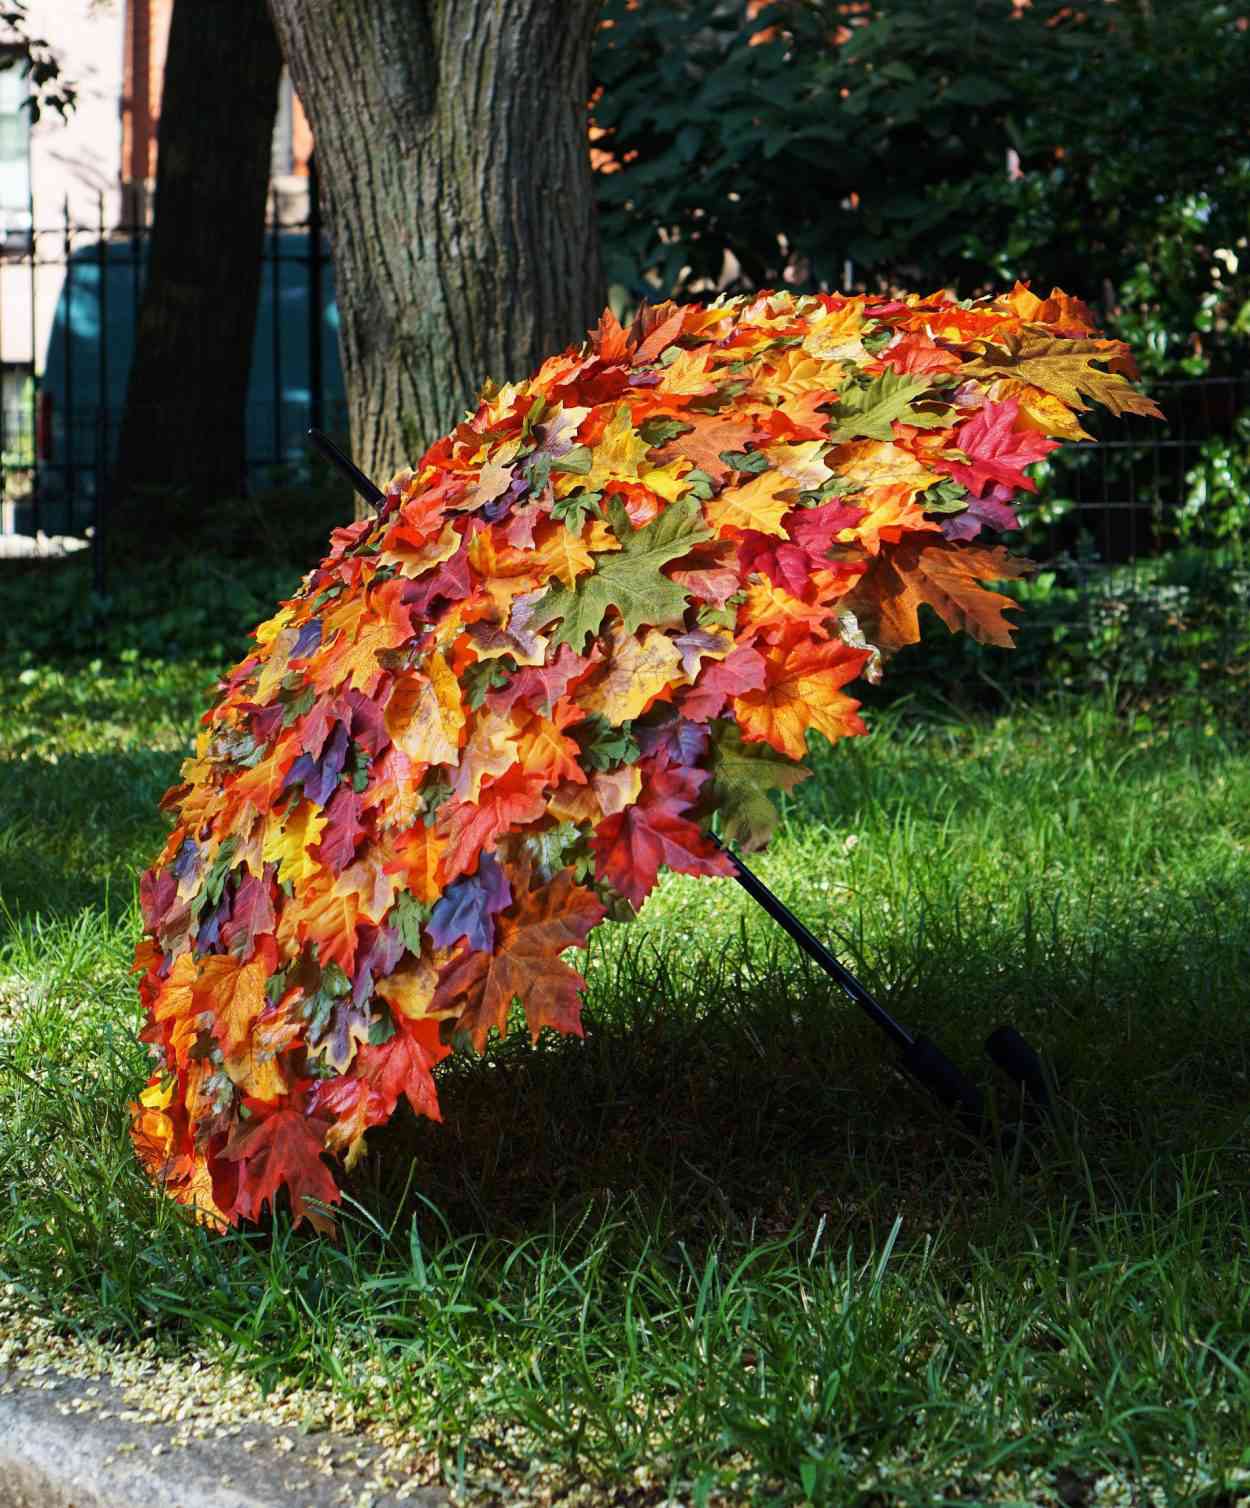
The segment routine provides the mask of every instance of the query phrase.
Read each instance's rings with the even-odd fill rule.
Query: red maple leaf
[[[221,935],[228,949],[244,963],[251,960],[258,936],[273,933],[276,921],[270,890],[269,874],[273,873],[273,866],[269,866],[269,872],[263,880],[249,873],[243,879],[235,896],[228,921],[223,925]]]
[[[482,849],[493,847],[495,839],[510,828],[540,819],[546,812],[545,776],[529,776],[516,764],[507,773],[484,788],[477,803],[452,801],[441,807],[435,830],[446,841],[445,874],[447,883],[475,869]]]
[[[967,465],[954,461],[937,459],[934,464],[949,473],[975,496],[981,496],[993,482],[1000,482],[1012,488],[1035,492],[1037,484],[1023,473],[1024,466],[1041,459],[1060,443],[1029,429],[1017,431],[1013,428],[1019,409],[1018,399],[1011,398],[999,403],[987,403],[954,433],[953,446],[970,457],[971,464]]]
[[[287,1107],[275,1110],[262,1119],[238,1123],[223,1156],[239,1164],[238,1188],[230,1215],[256,1220],[267,1201],[273,1210],[277,1192],[283,1186],[287,1187],[296,1226],[306,1217],[315,1228],[327,1234],[333,1231],[333,1222],[325,1214],[304,1204],[310,1198],[326,1204],[338,1203],[340,1195],[333,1178],[321,1156],[327,1123],[307,1117],[301,1110]]]
[[[757,650],[747,645],[733,650],[723,661],[709,663],[693,686],[683,693],[678,704],[683,717],[701,723],[719,715],[729,697],[762,688],[765,683],[765,662]]]
[[[342,784],[335,791],[325,809],[326,825],[322,831],[319,843],[310,847],[309,852],[325,864],[336,876],[352,863],[356,848],[366,831],[359,820],[362,804],[361,798],[350,785]]]
[[[700,785],[708,778],[707,770],[673,767],[645,772],[639,801],[600,822],[590,842],[597,859],[596,876],[610,882],[637,909],[654,886],[660,865],[685,873],[700,875],[720,875],[733,873],[728,860],[690,819],[680,815],[694,805]]]

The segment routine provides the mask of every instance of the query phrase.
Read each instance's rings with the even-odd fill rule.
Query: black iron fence
[[[94,529],[105,483],[115,455],[148,256],[149,224],[107,225],[103,195],[94,227],[75,222],[66,203],[59,225],[33,230],[17,245],[0,245],[3,308],[0,314],[0,502],[3,506],[1,534],[85,537]],[[346,405],[337,352],[337,310],[329,249],[320,221],[314,177],[310,177],[307,212],[293,222],[274,193],[261,250],[264,264],[246,405],[246,459],[250,481],[305,462],[307,428],[346,429]]]

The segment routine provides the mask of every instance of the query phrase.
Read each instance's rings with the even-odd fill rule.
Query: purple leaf
[[[494,946],[494,914],[511,903],[511,891],[507,876],[491,853],[482,853],[476,873],[453,882],[433,908],[426,930],[437,947],[449,947],[460,937],[466,938],[471,949],[488,953]]]
[[[319,759],[315,760],[308,754],[302,754],[292,765],[283,783],[283,792],[298,782],[302,782],[305,795],[319,807],[324,807],[337,785],[345,762],[349,738],[346,726],[340,722],[336,726]]]

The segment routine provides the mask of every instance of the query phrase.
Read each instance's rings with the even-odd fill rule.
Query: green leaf
[[[641,437],[649,447],[660,447],[689,430],[691,426],[679,419],[661,415],[653,415],[640,425],[638,431]],[[671,347],[667,349],[680,352],[680,347]]]
[[[581,762],[584,767],[594,770],[605,770],[624,764],[632,764],[640,758],[641,751],[632,734],[632,723],[628,721],[615,726],[600,714],[591,712],[573,728],[572,733],[582,752]]]
[[[783,755],[764,742],[744,742],[737,724],[728,719],[715,719],[712,724],[712,778],[708,788],[711,801],[719,813],[724,837],[747,853],[757,850],[768,844],[778,820],[778,812],[766,793],[771,787],[791,790],[812,772]]]
[[[609,521],[622,546],[618,552],[600,554],[594,573],[580,578],[574,586],[556,585],[537,603],[531,624],[538,629],[560,618],[563,622],[551,639],[553,649],[566,642],[579,654],[587,638],[599,632],[609,608],[617,607],[626,632],[632,633],[644,625],[662,626],[681,620],[689,595],[686,589],[661,574],[661,566],[688,553],[693,545],[712,536],[703,522],[699,500],[687,495],[640,529],[633,529],[623,504],[614,498],[609,505]]]
[[[764,451],[754,451],[730,452],[720,452],[720,459],[734,471],[753,475],[757,475],[771,468],[771,463]]]
[[[578,492],[556,502],[551,509],[552,516],[563,524],[574,533],[580,535],[584,527],[587,516],[592,514],[596,517],[602,517],[602,492]]]
[[[415,955],[419,955],[422,947],[422,928],[433,906],[419,902],[409,892],[400,892],[397,896],[387,919],[409,951]]]
[[[559,458],[552,460],[550,468],[553,472],[581,475],[589,474],[593,463],[593,451],[589,446],[577,445]]]
[[[927,378],[918,379],[890,371],[882,374],[865,387],[845,389],[832,413],[830,437],[834,442],[843,442],[858,438],[868,438],[886,441],[893,439],[893,421],[900,420],[923,428],[946,427],[948,416],[914,410],[913,403],[932,386]]]
[[[919,502],[926,513],[952,514],[966,510],[969,499],[967,489],[950,477],[922,492],[919,497]]]
[[[470,710],[478,710],[482,705],[488,692],[505,684],[515,666],[509,655],[498,658],[476,662],[467,667],[460,677],[460,683]]]

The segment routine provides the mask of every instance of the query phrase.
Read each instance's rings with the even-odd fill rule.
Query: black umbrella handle
[[[376,509],[385,501],[385,494],[323,433],[316,429],[308,429],[308,437],[324,458],[331,462],[345,477],[359,496]]]
[[[734,868],[736,880],[752,897],[840,987],[856,1004],[904,1050],[911,1048],[915,1042],[912,1034],[886,1011],[830,950],[813,935],[793,912],[751,871],[733,849],[722,844],[722,848]]]
[[[978,1132],[983,1128],[983,1101],[979,1089],[928,1037],[913,1034],[890,1015],[842,963],[807,928],[796,915],[763,883],[728,845],[719,844],[733,866],[735,878],[745,890],[888,1036],[900,1047],[900,1063],[907,1073],[962,1119],[969,1128]]]

